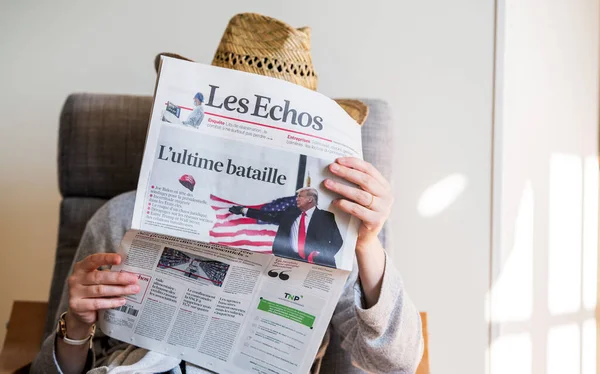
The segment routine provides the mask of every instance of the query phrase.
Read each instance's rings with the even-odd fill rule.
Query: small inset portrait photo
[[[204,96],[201,92],[197,92],[193,97],[193,108],[189,108],[184,106],[180,106],[173,103],[171,101],[167,102],[165,110],[162,113],[162,120],[169,123],[178,124],[195,128],[199,128],[204,118]],[[192,111],[187,115],[187,119],[182,120],[182,116],[186,116],[185,111]]]

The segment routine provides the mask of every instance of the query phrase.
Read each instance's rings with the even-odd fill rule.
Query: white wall
[[[209,63],[229,17],[238,12],[254,11],[280,18],[295,26],[313,26],[313,56],[320,78],[320,91],[334,97],[378,97],[390,101],[395,112],[395,183],[397,200],[393,220],[396,243],[393,260],[403,273],[407,287],[419,308],[430,313],[432,372],[450,374],[484,373],[488,333],[484,306],[490,275],[490,196],[494,29],[494,4],[492,0],[367,1],[316,1],[295,2],[269,1],[173,2],[113,1],[90,2],[72,1],[20,1],[0,4],[0,61],[1,155],[0,167],[2,198],[0,238],[4,259],[0,276],[0,322],[7,319],[11,299],[43,299],[47,297],[56,237],[59,198],[56,175],[57,118],[67,94],[78,91],[151,95],[155,77],[152,64],[156,52],[173,51]],[[174,10],[177,18],[167,17]]]
[[[499,6],[496,102],[494,187],[493,280],[491,303],[492,337],[491,374],[552,374],[557,373],[584,374],[596,373],[596,329],[595,321],[598,237],[598,94],[599,0],[542,1],[534,0],[500,0]]]

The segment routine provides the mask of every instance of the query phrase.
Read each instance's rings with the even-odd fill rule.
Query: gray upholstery
[[[60,191],[63,197],[60,210],[59,234],[53,278],[50,292],[46,328],[46,335],[55,327],[55,314],[70,266],[87,221],[107,200],[119,194],[136,189],[152,101],[152,97],[88,94],[73,94],[66,100],[60,117],[58,163]],[[369,106],[370,111],[362,133],[365,160],[372,162],[389,180],[392,168],[392,126],[389,107],[383,101],[362,99]],[[385,246],[390,233],[385,228],[380,238]]]
[[[106,199],[136,188],[152,101],[152,97],[82,94],[75,94],[68,98],[62,110],[59,132],[59,182],[61,194],[65,197],[97,197]]]

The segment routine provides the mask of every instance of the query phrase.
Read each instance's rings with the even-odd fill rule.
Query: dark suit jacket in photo
[[[314,262],[318,264],[332,267],[336,267],[335,261],[334,257],[342,246],[343,241],[336,223],[334,214],[325,210],[321,210],[315,207],[315,209],[308,225],[304,250],[307,257],[314,251],[320,252],[319,256],[315,256]],[[292,226],[294,222],[301,214],[301,210],[296,207],[292,207],[284,211],[267,212],[249,208],[245,216],[280,225],[273,243],[273,253],[279,256],[304,261],[292,248],[290,241]]]

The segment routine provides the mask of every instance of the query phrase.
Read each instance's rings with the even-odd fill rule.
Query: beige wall
[[[0,247],[2,251],[0,321],[6,321],[12,299],[44,300],[47,296],[56,239],[59,197],[56,176],[57,121],[61,106],[68,93],[85,91],[106,93],[151,94],[155,77],[152,64],[156,52],[174,51],[208,63],[229,17],[235,13],[252,10],[274,16],[299,27],[306,24],[313,26],[313,55],[320,79],[320,91],[330,96],[373,97],[390,101],[395,113],[395,169],[396,205],[393,218],[395,236],[394,261],[401,270],[408,289],[420,309],[429,312],[432,371],[447,374],[483,374],[489,330],[485,316],[485,299],[490,277],[490,194],[494,32],[494,4],[493,0],[367,1],[348,0],[291,2],[267,1],[167,2],[149,1],[26,1],[0,2],[0,107],[2,115],[0,144],[1,206]],[[0,322],[0,339],[5,332]]]

